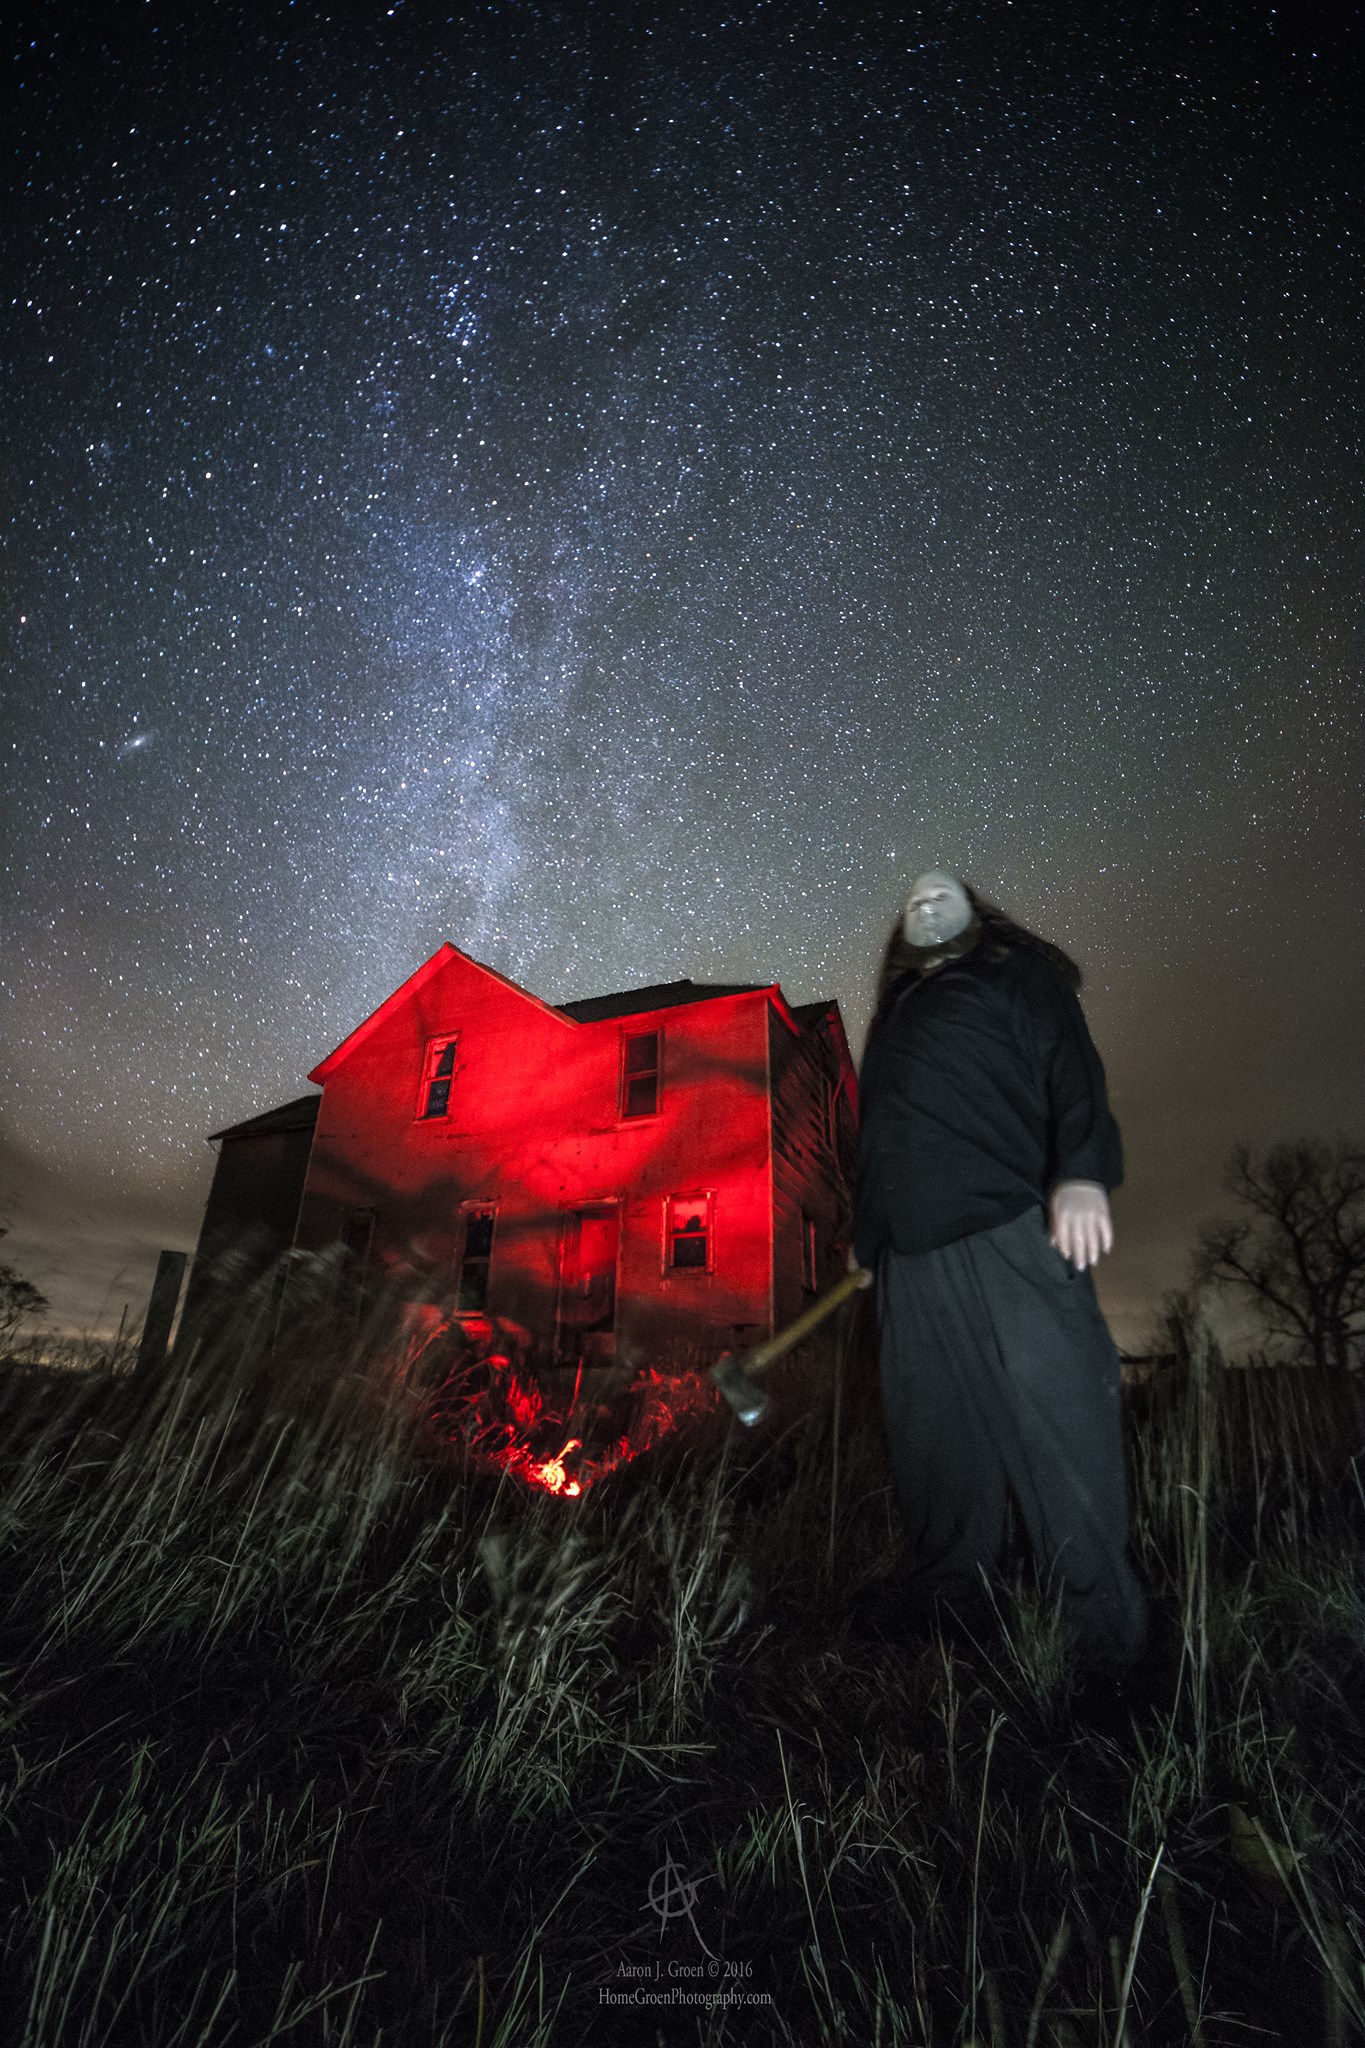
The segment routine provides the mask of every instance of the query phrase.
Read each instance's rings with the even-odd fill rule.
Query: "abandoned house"
[[[261,1269],[285,1251],[343,1245],[351,1272],[386,1277],[443,1316],[506,1319],[527,1333],[532,1354],[548,1365],[669,1363],[760,1340],[844,1270],[856,1119],[856,1078],[836,1003],[787,1004],[779,985],[704,985],[685,980],[553,1007],[446,943],[310,1073],[317,1092],[215,1133],[218,1155],[185,1312],[191,1319],[211,1306],[215,1260],[228,1247],[245,1247]]]

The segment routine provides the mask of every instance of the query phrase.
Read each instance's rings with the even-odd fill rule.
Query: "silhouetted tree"
[[[23,1321],[42,1315],[49,1306],[47,1299],[37,1288],[17,1274],[12,1267],[0,1263],[0,1345],[5,1345]]]
[[[1184,1290],[1171,1290],[1164,1296],[1161,1308],[1151,1324],[1149,1347],[1158,1359],[1173,1362],[1182,1367],[1188,1366],[1193,1346],[1193,1333],[1199,1318],[1199,1305],[1195,1291],[1192,1287]]]
[[[1196,1279],[1227,1285],[1253,1300],[1269,1329],[1302,1344],[1318,1366],[1348,1367],[1365,1325],[1365,1145],[1340,1139],[1334,1144],[1303,1141],[1279,1143],[1262,1155],[1241,1144],[1231,1154],[1224,1184],[1244,1212],[1238,1218],[1213,1221],[1202,1228],[1194,1261]]]

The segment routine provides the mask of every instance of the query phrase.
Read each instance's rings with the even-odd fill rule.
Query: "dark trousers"
[[[1051,1243],[1041,1207],[1012,1221],[923,1254],[882,1253],[877,1270],[882,1389],[895,1481],[910,1541],[909,1603],[928,1614],[945,1602],[960,1613],[981,1608],[983,1569],[989,1576],[999,1560],[1009,1492],[1015,1499],[1038,1564],[1084,1659],[1129,1664],[1141,1656],[1147,1636],[1147,1604],[1126,1557],[1128,1507],[1121,1432],[1119,1359],[1097,1299],[1091,1272],[1078,1272]]]

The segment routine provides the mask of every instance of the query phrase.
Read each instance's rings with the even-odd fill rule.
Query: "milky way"
[[[146,1202],[147,1240],[192,1228],[207,1131],[299,1090],[305,1071],[445,937],[554,1000],[676,976],[781,980],[793,999],[838,995],[857,1043],[884,925],[917,867],[949,865],[1079,953],[1129,1145],[1132,1222],[1150,1251],[1129,1292],[1163,1278],[1228,1139],[1348,1117],[1360,1079],[1360,1039],[1333,1026],[1360,862],[1358,76],[1328,18],[1252,11],[994,5],[936,7],[859,28],[827,6],[648,12],[491,5],[465,24],[413,8],[129,10],[112,43],[55,8],[14,47],[8,314],[4,991],[12,1246],[24,1240],[24,1165],[80,1183],[87,1205]],[[28,1267],[62,1292],[68,1264],[33,1224]],[[1337,962],[1296,998],[1303,952]]]

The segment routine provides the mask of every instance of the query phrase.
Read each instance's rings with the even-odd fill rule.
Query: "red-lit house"
[[[788,1005],[779,986],[674,983],[553,1007],[446,943],[310,1074],[322,1091],[216,1134],[221,1147],[196,1262],[201,1302],[215,1254],[245,1240],[259,1262],[291,1245],[305,1250],[343,1243],[356,1270],[384,1273],[451,1314],[503,1316],[525,1329],[543,1363],[670,1363],[760,1339],[843,1270],[857,1086],[837,1004]]]

